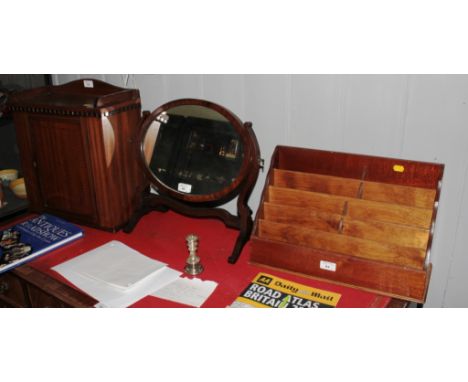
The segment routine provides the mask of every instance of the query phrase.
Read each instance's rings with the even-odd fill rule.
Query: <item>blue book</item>
[[[81,228],[57,217],[47,214],[41,215],[27,220],[0,232],[0,274],[8,270],[25,263],[39,256],[79,238],[83,236],[83,232]]]

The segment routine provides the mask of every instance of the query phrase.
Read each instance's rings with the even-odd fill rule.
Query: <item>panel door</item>
[[[34,150],[34,158],[43,204],[46,210],[50,211],[69,218],[77,218],[81,221],[93,223],[97,221],[97,215],[92,176],[86,131],[82,126],[79,119],[36,116],[31,116],[29,122]]]

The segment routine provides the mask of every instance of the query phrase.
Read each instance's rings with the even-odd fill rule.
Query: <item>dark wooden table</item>
[[[227,229],[221,221],[210,219],[197,219],[185,217],[172,212],[152,212],[143,218],[130,235],[121,231],[116,234],[83,226],[85,237],[42,256],[27,264],[0,275],[0,306],[27,307],[91,307],[95,305],[95,300],[77,289],[50,268],[56,265],[113,240],[118,240],[146,255],[167,263],[171,268],[182,271],[188,254],[184,237],[191,232],[200,236],[199,253],[206,270],[198,278],[215,281],[219,284],[202,307],[219,308],[229,306],[259,272],[267,273],[315,288],[342,294],[337,307],[407,307],[407,302],[344,286],[254,265],[249,263],[250,247],[248,243],[236,265],[229,264],[226,260],[236,238],[237,230]],[[132,305],[132,307],[187,307],[177,303],[148,296]]]

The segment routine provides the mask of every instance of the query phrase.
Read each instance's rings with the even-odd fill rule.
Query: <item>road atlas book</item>
[[[46,213],[17,224],[9,228],[0,231],[0,273],[2,273],[27,262],[37,257],[83,236],[83,232],[81,228],[57,217],[47,214]]]
[[[342,294],[327,291],[307,286],[264,273],[259,273],[239,296],[235,300],[231,307],[236,308],[332,308],[336,307]]]

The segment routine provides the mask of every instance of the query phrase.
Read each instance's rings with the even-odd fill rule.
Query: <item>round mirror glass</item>
[[[152,116],[146,124],[146,132],[144,136],[142,148],[145,162],[154,177],[162,184],[169,189],[187,195],[205,195],[217,193],[230,187],[235,183],[240,173],[244,158],[244,145],[241,137],[231,121],[225,116],[213,108],[202,105],[183,104],[170,107]]]

